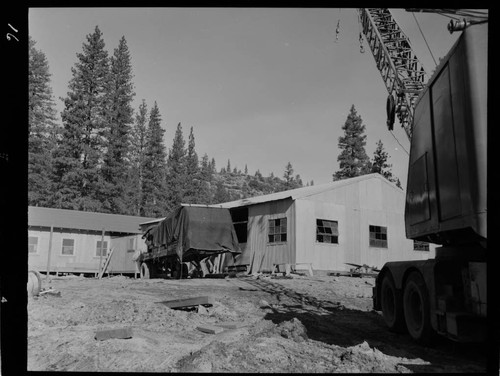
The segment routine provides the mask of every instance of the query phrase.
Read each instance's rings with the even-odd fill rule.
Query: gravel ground
[[[446,372],[480,373],[486,370],[486,353],[481,346],[459,345],[440,338],[430,349],[417,345],[407,336],[387,331],[380,313],[371,310],[373,278],[298,276],[283,278],[240,276],[235,278],[170,280],[165,279],[143,280],[119,276],[100,280],[76,276],[52,277],[42,288],[51,287],[61,295],[46,294],[28,299],[28,371],[168,372],[278,372],[291,373],[314,372],[375,372],[379,373]],[[209,296],[214,304],[205,309],[177,310],[166,307],[162,302],[183,298]],[[94,337],[98,330],[132,328],[132,338],[97,341]],[[233,323],[233,328],[226,328],[216,334],[202,332],[197,327],[206,326],[216,327]]]

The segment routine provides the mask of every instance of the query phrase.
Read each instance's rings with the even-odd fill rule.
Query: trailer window
[[[29,253],[38,253],[37,249],[38,243],[38,237],[34,237],[30,236],[29,238],[28,245],[28,249]]]
[[[61,254],[64,255],[74,255],[74,239],[62,239],[62,249]]]
[[[135,238],[132,238],[128,239],[128,247],[127,251],[130,252],[134,252],[135,250]]]
[[[369,225],[369,243],[370,247],[386,248],[388,247],[387,236],[387,227],[371,225]]]
[[[429,243],[427,242],[422,241],[414,240],[414,245],[413,249],[416,251],[429,251]]]
[[[269,227],[268,242],[270,243],[287,242],[287,218],[280,218],[276,219],[269,220]]]
[[[102,256],[106,256],[107,254],[108,242],[106,241],[104,241],[102,245]],[[96,256],[101,256],[101,241],[97,241],[96,246]]]
[[[321,243],[325,243],[338,244],[338,221],[335,221],[318,219],[316,221],[316,241]]]

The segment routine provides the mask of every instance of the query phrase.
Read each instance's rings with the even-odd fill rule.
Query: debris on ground
[[[210,334],[216,334],[220,333],[224,331],[224,328],[220,327],[221,326],[204,325],[202,326],[198,326],[197,329],[202,332]]]
[[[197,297],[181,299],[160,302],[163,304],[172,309],[179,309],[192,308],[200,305],[209,306],[213,306],[213,301],[212,297],[208,296],[200,296],[202,297]]]
[[[430,349],[414,343],[407,334],[398,334],[388,331],[381,314],[373,311],[372,288],[366,281],[373,283],[373,277],[333,277],[320,275],[288,279],[254,278],[247,275],[232,279],[186,279],[182,280],[117,278],[102,279],[62,277],[51,282],[50,289],[64,292],[58,300],[48,298],[28,299],[27,367],[29,371],[100,372],[152,372],[281,373],[436,373],[485,373],[486,351],[480,346],[451,345],[442,339]],[[110,338],[97,340],[104,330],[122,330],[133,329],[133,333],[120,333],[127,340]],[[212,300],[190,301],[188,308],[171,309],[160,303],[193,299],[203,297]]]
[[[101,341],[109,339],[127,339],[132,338],[132,329],[130,328],[121,328],[119,329],[115,329],[98,331],[95,335],[95,339]]]

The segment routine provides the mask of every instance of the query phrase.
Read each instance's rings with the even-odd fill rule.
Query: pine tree
[[[106,152],[101,172],[102,180],[100,186],[100,198],[103,203],[103,211],[118,214],[132,214],[133,210],[127,201],[128,191],[131,187],[129,180],[130,161],[128,153],[130,145],[130,131],[133,121],[133,110],[131,105],[134,95],[132,80],[132,70],[129,52],[125,38],[122,37],[111,59],[108,95],[108,130],[106,140]]]
[[[164,216],[169,209],[165,199],[166,185],[165,177],[166,165],[166,155],[163,137],[165,131],[161,126],[161,117],[156,100],[150,112],[148,127],[145,156],[143,176],[141,216],[159,217]]]
[[[200,203],[201,175],[199,164],[198,156],[195,149],[195,140],[193,131],[193,127],[191,127],[190,130],[186,160],[186,182],[185,189],[184,193],[183,202],[188,203]]]
[[[130,142],[131,142],[130,157],[131,166],[129,174],[129,180],[131,188],[129,191],[129,197],[128,201],[133,209],[133,214],[139,216],[144,210],[143,205],[143,190],[146,153],[146,145],[148,138],[148,112],[145,100],[143,99],[138,112],[135,118],[135,122],[131,131],[131,135]]]
[[[185,141],[183,135],[181,123],[179,123],[176,130],[172,146],[169,152],[167,163],[167,184],[168,204],[171,209],[182,203],[184,196],[186,184],[186,154]]]
[[[212,199],[211,188],[213,180],[213,172],[212,167],[207,154],[205,153],[202,158],[201,162],[200,175],[201,184],[199,198],[200,203],[205,204],[212,204]]]
[[[54,191],[52,171],[53,157],[57,140],[57,135],[60,130],[56,123],[56,113],[55,104],[50,83],[49,65],[45,55],[42,51],[35,48],[35,41],[29,36],[29,81],[28,113],[29,119],[28,158],[28,205],[51,207],[51,199]]]
[[[229,158],[228,160],[226,170],[227,173],[230,173],[231,171],[231,166]]]
[[[383,176],[388,180],[396,184],[401,189],[401,184],[398,178],[393,176],[391,169],[393,164],[388,164],[389,154],[385,151],[384,146],[381,140],[376,143],[377,147],[374,153],[373,158],[371,164],[371,173],[378,173]]]
[[[299,174],[298,173],[295,177],[295,188],[298,188],[303,187],[303,183],[301,178]]]
[[[218,180],[216,186],[216,190],[215,192],[213,202],[214,200],[214,204],[217,204],[229,201],[230,200],[230,196],[228,192],[224,186],[222,180]]]
[[[99,190],[99,172],[102,162],[105,144],[104,139],[107,122],[107,101],[109,70],[108,54],[106,50],[101,31],[96,25],[94,33],[87,36],[87,43],[83,43],[83,52],[77,54],[77,61],[72,69],[72,78],[69,83],[69,91],[64,101],[65,107],[61,115],[64,127],[61,141],[58,146],[55,157],[56,190],[55,203],[56,207],[90,211],[101,211],[103,206],[96,195]]]
[[[293,173],[294,171],[291,162],[288,162],[285,168],[285,169],[283,177],[284,178],[283,189],[286,190],[292,189],[294,186],[294,182]]]
[[[246,175],[248,175],[248,169],[247,164],[245,164],[245,168],[244,173]]]
[[[360,116],[358,116],[354,106],[353,104],[345,123],[342,127],[344,131],[344,136],[339,137],[338,146],[342,151],[336,160],[340,163],[340,170],[339,170],[333,174],[333,180],[340,180],[362,175],[369,173],[369,160],[364,147],[366,144],[366,135],[364,135],[365,127]]]
[[[216,172],[216,165],[215,160],[213,157],[210,164],[212,173],[215,174]]]

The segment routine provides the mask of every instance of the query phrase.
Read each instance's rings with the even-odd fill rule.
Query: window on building
[[[108,243],[107,241],[103,241],[102,244],[102,256],[106,256],[107,254]],[[96,246],[96,256],[101,256],[101,241],[97,241]]]
[[[238,240],[239,243],[247,243],[247,236],[248,214],[248,208],[244,207],[245,208],[236,208],[231,210],[231,215],[233,223]]]
[[[416,251],[429,251],[429,243],[427,242],[422,241],[414,240],[413,244],[413,249]]]
[[[135,237],[131,238],[129,238],[128,241],[128,246],[127,251],[130,252],[135,252]]]
[[[74,239],[63,239],[62,242],[62,250],[61,254],[64,255],[74,255]]]
[[[286,242],[287,240],[287,218],[281,218],[269,220],[269,230],[268,239],[269,243]]]
[[[327,243],[338,244],[338,222],[329,220],[317,219],[316,228],[316,241],[322,243]]]
[[[371,225],[369,227],[369,243],[370,247],[386,248],[388,247],[387,236],[387,227]]]
[[[29,238],[28,245],[28,249],[29,253],[37,253],[38,243],[38,237],[34,237],[30,236]]]

